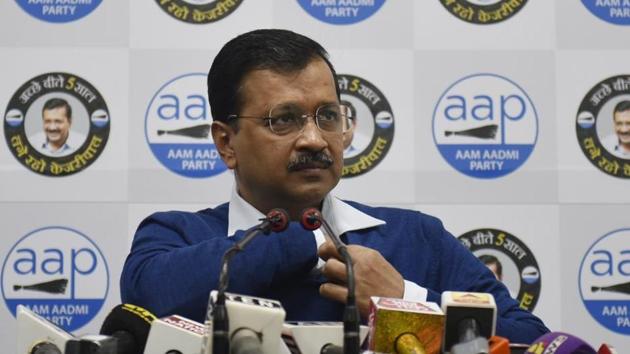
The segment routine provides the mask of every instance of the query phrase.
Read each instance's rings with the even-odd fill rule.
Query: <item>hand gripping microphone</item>
[[[212,354],[230,354],[229,322],[227,310],[225,305],[226,299],[225,292],[228,286],[229,278],[228,266],[231,259],[234,255],[243,250],[246,245],[261,233],[268,234],[272,231],[277,232],[283,231],[287,228],[289,218],[287,212],[282,209],[275,208],[268,212],[265,218],[260,219],[261,223],[249,229],[243,237],[224,253],[222,260],[222,266],[219,280],[218,291],[215,302],[210,295],[206,324],[209,328],[210,318],[212,319]]]
[[[489,353],[488,339],[494,335],[496,323],[496,305],[492,294],[485,293],[459,292],[443,291],[441,301],[443,310],[446,316],[443,345],[443,349],[444,353],[458,354],[470,354]]]
[[[538,354],[544,354],[548,353],[559,354],[597,354],[597,352],[588,344],[581,339],[573,335],[561,332],[551,332],[542,336],[535,340],[525,353]]]
[[[346,266],[348,291],[346,303],[343,316],[344,330],[344,339],[343,352],[346,354],[359,354],[360,348],[360,320],[355,298],[355,281],[352,260],[347,250],[346,246],[334,232],[318,210],[314,208],[308,208],[302,214],[301,223],[304,228],[308,230],[314,230],[322,226],[324,232],[333,243],[339,253],[343,258]]]

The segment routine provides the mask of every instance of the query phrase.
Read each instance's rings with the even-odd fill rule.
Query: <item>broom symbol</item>
[[[13,285],[13,291],[23,290],[29,290],[49,293],[54,294],[61,294],[65,293],[66,287],[67,287],[68,279],[58,279],[54,280],[28,285]]]
[[[449,136],[453,135],[473,137],[483,139],[494,139],[496,135],[498,127],[495,123],[490,125],[488,125],[475,128],[458,131],[445,131],[445,136]]]
[[[592,286],[591,289],[592,292],[602,291],[613,292],[621,293],[630,295],[630,282],[625,282],[627,283],[621,283],[602,287]]]
[[[209,124],[203,124],[179,129],[169,130],[157,130],[158,137],[165,134],[170,135],[186,136],[193,138],[201,139],[205,139],[209,137],[211,125]]]

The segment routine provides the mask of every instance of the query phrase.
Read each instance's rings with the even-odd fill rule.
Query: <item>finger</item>
[[[332,300],[344,303],[346,302],[348,291],[346,287],[341,285],[330,283],[325,283],[320,286],[319,291],[322,296]]]
[[[318,256],[324,260],[327,260],[333,258],[341,261],[342,259],[334,245],[330,240],[327,240],[319,247],[318,252]]]
[[[345,284],[347,281],[346,264],[336,259],[332,258],[327,260],[322,270],[322,274],[328,279],[336,283],[341,284]]]

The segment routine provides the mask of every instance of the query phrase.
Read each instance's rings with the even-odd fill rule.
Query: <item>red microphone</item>
[[[270,231],[276,232],[280,232],[284,231],[288,227],[289,221],[289,217],[287,212],[283,209],[278,208],[274,208],[269,211],[266,216],[266,220],[270,223]]]
[[[348,292],[343,316],[344,330],[344,335],[343,354],[359,354],[360,350],[359,334],[360,320],[355,294],[355,281],[352,260],[349,254],[346,246],[341,240],[339,235],[335,234],[330,226],[322,216],[319,210],[312,208],[308,208],[302,212],[301,223],[304,228],[312,231],[322,226],[323,232],[333,243],[345,262],[347,275],[347,286]],[[331,353],[335,352],[331,350],[339,350],[339,348],[329,348]]]
[[[308,208],[303,211],[301,219],[301,224],[305,229],[310,230],[315,230],[319,228],[322,224],[322,216],[319,210],[315,208]]]
[[[289,217],[286,211],[280,208],[276,208],[269,211],[264,218],[260,219],[261,223],[249,229],[245,234],[242,239],[237,242],[225,252],[222,258],[222,264],[218,287],[218,293],[215,301],[210,297],[207,316],[211,316],[213,325],[212,330],[212,352],[216,354],[230,354],[229,322],[226,305],[226,291],[228,287],[229,277],[229,273],[228,269],[230,260],[234,255],[243,250],[248,243],[261,233],[268,235],[271,231],[278,232],[284,231],[288,226]]]
[[[602,344],[597,353],[598,354],[615,354],[619,353],[615,350],[615,348],[610,345],[603,343],[605,344]]]

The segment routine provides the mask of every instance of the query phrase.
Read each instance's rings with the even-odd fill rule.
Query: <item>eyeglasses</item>
[[[261,119],[265,121],[271,131],[278,135],[292,135],[302,132],[309,117],[313,118],[318,128],[323,132],[338,133],[343,133],[349,128],[351,123],[349,115],[350,110],[347,106],[336,103],[330,103],[319,106],[316,110],[314,114],[306,113],[298,106],[291,104],[282,104],[272,107],[266,117],[246,116],[240,116],[235,114],[228,116],[228,120],[235,119],[246,118]]]

